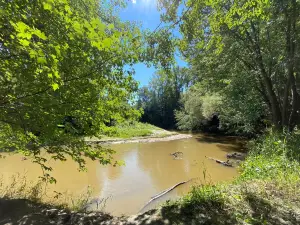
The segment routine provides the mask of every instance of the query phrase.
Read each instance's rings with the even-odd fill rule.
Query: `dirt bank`
[[[151,210],[141,214],[129,216],[116,217],[100,212],[73,212],[61,209],[49,208],[49,206],[41,205],[22,199],[0,199],[0,224],[36,225],[40,224],[47,225],[53,224],[78,225],[83,225],[87,224],[94,225],[106,224],[131,225],[147,224],[152,225],[190,224],[201,225],[235,225],[256,224],[279,225],[300,225],[299,190],[297,186],[292,193],[290,188],[280,188],[276,182],[256,181],[241,183],[243,184],[225,186],[213,194],[219,198],[214,198],[207,196],[196,201],[184,201],[166,205],[157,209]]]
[[[105,138],[103,139],[99,139],[93,138],[86,141],[87,143],[92,144],[114,144],[133,143],[139,143],[156,142],[167,141],[183,139],[191,138],[193,136],[189,134],[182,134],[171,132],[167,133],[165,132],[163,133],[156,133],[155,135],[151,136],[142,137],[138,137],[127,139],[118,138],[114,139],[109,139]]]

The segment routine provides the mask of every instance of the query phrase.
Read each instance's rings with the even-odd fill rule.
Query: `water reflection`
[[[94,189],[93,197],[98,198],[109,198],[106,203],[106,211],[116,215],[137,213],[152,197],[160,192],[169,188],[177,183],[195,178],[192,182],[180,186],[161,198],[152,202],[146,209],[150,209],[160,204],[166,200],[176,198],[185,194],[190,190],[191,185],[198,183],[223,181],[232,179],[237,173],[235,169],[222,166],[216,163],[212,160],[208,160],[205,156],[216,158],[225,161],[227,152],[237,151],[241,148],[235,138],[228,138],[222,137],[220,140],[216,137],[197,135],[192,138],[188,139],[165,142],[120,144],[111,146],[116,152],[115,159],[124,161],[126,166],[102,166],[98,162],[87,160],[88,173],[78,172],[76,163],[69,160],[65,162],[53,161],[50,163],[54,170],[53,175],[57,180],[57,184],[49,188],[53,191],[63,192],[67,191],[74,194],[78,194],[89,186]],[[21,172],[27,169],[27,175],[30,180],[41,175],[41,171],[37,165],[32,164],[29,160],[21,162],[21,155],[13,155],[8,157],[0,162],[0,169],[2,173],[6,177],[17,172]],[[176,160],[170,153],[179,151],[183,153],[182,159]],[[90,208],[96,208],[96,204],[94,200]],[[204,170],[206,172],[204,180]]]
[[[190,139],[172,141],[168,142],[144,143],[113,145],[112,146],[117,152],[116,158],[125,160],[126,166],[120,168],[121,172],[118,177],[109,175],[114,173],[112,167],[102,168],[100,169],[103,173],[101,196],[104,197],[110,195],[114,197],[108,202],[106,207],[107,211],[112,212],[119,215],[123,213],[128,214],[136,213],[140,209],[156,194],[180,182],[192,179],[197,178],[197,183],[203,183],[221,181],[232,179],[236,174],[236,169],[224,167],[211,160],[207,160],[206,156],[214,157],[222,160],[226,160],[226,155],[223,150],[224,149],[229,152],[235,151],[239,148],[234,139],[226,140],[225,139],[220,142],[213,142],[211,138],[208,142],[198,140],[203,137],[200,135]],[[196,183],[190,182],[177,188],[161,198],[153,202],[148,208],[154,207],[168,199],[173,199],[186,193],[190,190],[191,185]],[[178,151],[183,152],[183,157],[179,160],[173,159],[175,158],[169,154]]]

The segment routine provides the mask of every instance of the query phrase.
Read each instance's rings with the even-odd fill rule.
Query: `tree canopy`
[[[66,155],[70,156],[84,169],[84,156],[99,161],[104,164],[111,163],[111,155],[112,151],[99,146],[91,148],[85,141],[84,137],[99,136],[109,130],[113,121],[119,121],[140,117],[140,111],[132,107],[139,86],[133,78],[133,65],[138,62],[153,63],[158,70],[148,86],[139,90],[137,106],[145,110],[141,120],[167,128],[174,128],[176,124],[179,128],[194,129],[201,120],[209,118],[214,112],[218,113],[223,126],[250,131],[254,130],[253,124],[271,124],[278,129],[287,128],[292,131],[300,122],[300,68],[298,64],[300,48],[300,2],[296,0],[244,0],[238,1],[216,0],[179,0],[175,1],[163,0],[158,1],[163,13],[161,17],[166,26],[152,31],[142,31],[134,23],[122,22],[118,17],[117,10],[127,4],[122,0],[9,0],[0,2],[0,76],[0,151],[18,151],[33,157],[35,162],[40,164],[45,171],[52,170],[46,164],[47,159],[41,156],[41,151],[46,151],[53,159],[66,160]],[[178,50],[188,63],[188,68],[176,68],[174,55]],[[180,35],[175,35],[172,29],[178,25],[180,29]],[[45,172],[46,177],[51,175]]]
[[[143,109],[143,114],[141,118],[141,122],[147,122],[166,129],[172,129],[176,128],[175,110],[179,108],[181,102],[179,102],[181,93],[191,84],[192,79],[190,74],[186,68],[181,68],[177,66],[167,70],[165,69],[160,69],[153,75],[151,80],[148,86],[145,86],[139,89],[137,107]]]
[[[292,131],[300,121],[300,101],[299,97],[300,91],[300,69],[297,63],[299,59],[300,23],[300,2],[296,0],[253,0],[231,1],[218,0],[214,1],[208,0],[167,1],[161,0],[161,4],[166,10],[164,21],[175,21],[181,18],[179,23],[181,35],[179,47],[182,54],[197,74],[201,81],[205,80],[209,85],[210,89],[219,91],[224,90],[224,99],[239,99],[236,103],[235,111],[243,114],[252,115],[252,119],[259,118],[259,115],[255,114],[255,110],[259,109],[265,119],[270,120],[273,125],[280,129],[285,127]],[[239,94],[231,88],[239,88],[243,87],[248,93],[240,92],[244,97],[238,98]],[[248,107],[242,107],[244,103]]]
[[[125,102],[132,100],[133,92],[137,90],[137,85],[132,76],[132,70],[125,70],[125,65],[131,65],[139,60],[139,42],[141,34],[138,28],[130,24],[122,23],[115,14],[115,5],[108,5],[106,1],[86,0],[16,0],[12,1],[1,1],[0,6],[1,15],[0,20],[0,56],[1,60],[0,71],[0,150],[15,150],[34,157],[34,161],[42,165],[43,171],[52,170],[45,165],[46,159],[40,155],[41,151],[45,151],[50,154],[53,159],[65,160],[68,154],[84,169],[84,156],[97,160],[104,164],[111,162],[111,151],[100,147],[92,148],[84,143],[84,138],[77,133],[82,133],[86,136],[97,136],[106,129],[106,125],[111,119],[118,120],[136,116],[139,112],[126,106]]]

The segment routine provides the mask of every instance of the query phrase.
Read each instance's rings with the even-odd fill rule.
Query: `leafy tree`
[[[182,130],[198,130],[202,129],[204,124],[211,119],[213,115],[217,113],[217,114],[221,112],[221,107],[223,100],[221,95],[217,93],[212,93],[204,86],[200,83],[196,83],[196,84],[189,88],[186,92],[182,94],[180,101],[182,105],[180,109],[175,111],[175,114],[177,122],[177,127]]]
[[[138,106],[144,109],[144,113],[141,119],[143,122],[147,122],[164,128],[174,128],[176,123],[175,119],[174,110],[178,109],[179,105],[180,93],[190,85],[190,74],[188,74],[186,69],[177,67],[175,67],[170,70],[160,70],[155,74],[153,76],[148,87],[142,87],[139,91],[138,102]]]
[[[86,144],[83,137],[78,135],[78,127],[84,131],[85,136],[97,136],[106,129],[106,124],[112,121],[135,116],[137,112],[123,104],[132,100],[132,93],[137,90],[137,83],[133,80],[131,71],[124,71],[124,65],[132,64],[138,61],[139,54],[138,49],[140,33],[136,27],[121,23],[115,15],[112,9],[105,11],[108,6],[106,1],[84,0],[16,0],[12,1],[1,1],[0,6],[0,60],[0,150],[15,150],[29,156],[33,156],[35,162],[40,164],[45,172],[45,177],[49,176],[47,171],[52,170],[46,164],[47,159],[40,154],[45,151],[55,160],[66,160],[66,155],[70,155],[79,165],[83,170],[85,162],[83,155],[104,164],[111,163],[111,155],[112,151],[98,146],[92,148]],[[58,127],[67,117],[75,119],[77,127],[65,122],[65,130]]]
[[[245,86],[245,90],[252,90],[248,92],[261,100],[261,108],[266,107],[266,116],[270,115],[270,119],[273,125],[279,129],[287,126],[291,131],[300,121],[300,86],[300,68],[296,62],[299,61],[300,23],[300,2],[296,0],[253,0],[231,1],[218,0],[214,1],[208,0],[189,0],[185,3],[184,12],[178,12],[183,1],[171,1],[161,0],[162,7],[166,8],[166,15],[162,18],[167,21],[177,20],[177,15],[181,16],[180,29],[182,36],[180,47],[182,53],[194,68],[198,68],[198,74],[209,82],[212,88],[226,88],[232,83],[238,83]],[[251,100],[249,96],[247,104],[252,109],[257,108],[251,106]]]

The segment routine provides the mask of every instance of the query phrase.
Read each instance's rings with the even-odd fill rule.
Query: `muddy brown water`
[[[126,165],[117,167],[109,166],[104,166],[88,159],[87,164],[88,172],[79,172],[76,164],[69,159],[65,162],[51,161],[50,164],[53,168],[52,175],[57,179],[57,183],[49,186],[48,193],[56,191],[57,192],[79,195],[86,192],[88,186],[92,191],[91,196],[93,199],[88,206],[89,209],[95,209],[99,208],[97,199],[107,198],[104,210],[114,215],[129,215],[144,211],[154,208],[169,199],[176,199],[188,193],[193,185],[208,183],[213,183],[232,180],[237,174],[236,168],[225,167],[205,157],[211,157],[226,161],[226,153],[238,151],[241,149],[241,141],[235,138],[229,137],[217,137],[202,135],[193,135],[193,138],[163,142],[120,144],[110,146],[117,152],[114,156],[115,159],[124,161]],[[42,174],[40,167],[32,163],[28,160],[22,161],[22,157],[17,154],[9,155],[4,159],[0,159],[0,169],[3,181],[8,183],[9,177],[17,173],[26,174],[27,180],[33,180]],[[154,196],[180,182],[186,181],[192,179],[192,180],[184,184],[179,186],[167,194],[153,201],[144,208],[147,202]],[[169,154],[178,151],[183,152],[182,159],[175,159]]]

